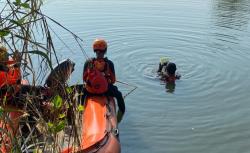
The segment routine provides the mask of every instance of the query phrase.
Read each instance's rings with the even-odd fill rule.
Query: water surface
[[[91,43],[97,37],[102,37],[108,40],[108,57],[114,62],[118,80],[138,86],[138,89],[125,98],[127,108],[125,117],[120,125],[120,138],[122,146],[122,152],[129,153],[250,153],[250,99],[249,95],[250,73],[249,63],[250,59],[250,0],[133,0],[107,0],[103,1],[91,0],[54,0],[46,2],[43,8],[47,15],[57,20],[84,40],[83,45],[88,55],[92,57]],[[55,42],[60,49],[59,55],[60,59],[69,58],[77,62],[76,69],[71,79],[71,83],[81,82],[82,68],[86,58],[80,50],[70,34],[55,25],[51,27],[70,47],[65,47],[61,41],[57,40]],[[176,82],[175,90],[171,93],[166,91],[165,84],[159,80],[156,74],[159,58],[165,55],[177,64],[178,71],[183,77]],[[132,89],[117,83],[123,94]]]

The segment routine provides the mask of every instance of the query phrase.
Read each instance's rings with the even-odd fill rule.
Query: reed
[[[54,92],[52,96],[47,99],[45,103],[40,94],[34,90],[32,90],[24,96],[15,98],[15,103],[20,104],[20,107],[9,107],[7,102],[1,102],[0,111],[0,124],[4,124],[0,129],[0,144],[3,145],[4,139],[9,138],[11,143],[11,152],[60,152],[63,147],[80,144],[80,138],[79,125],[81,122],[78,118],[79,112],[83,111],[83,107],[79,103],[75,95],[74,89],[69,87],[67,84],[63,84],[63,86],[58,92]],[[22,70],[23,79],[29,80],[29,84],[35,89],[43,82],[45,77],[52,68],[52,63],[58,63],[58,59],[57,55],[58,51],[53,42],[54,39],[52,35],[48,20],[55,23],[60,27],[71,33],[73,37],[79,45],[81,50],[83,50],[79,41],[82,41],[70,31],[54,20],[45,15],[41,10],[43,2],[42,0],[0,0],[0,37],[1,43],[5,45],[8,49],[9,56],[17,60]],[[16,111],[21,113],[17,120],[10,119],[10,112],[14,111]],[[12,133],[6,129],[7,124],[12,129]],[[18,123],[18,130],[16,130],[16,123]]]

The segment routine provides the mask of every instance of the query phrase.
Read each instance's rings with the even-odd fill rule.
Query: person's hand
[[[120,123],[122,119],[124,114],[119,110],[118,109],[117,116],[117,122]]]
[[[177,73],[176,75],[176,79],[180,79],[181,77],[181,75]]]

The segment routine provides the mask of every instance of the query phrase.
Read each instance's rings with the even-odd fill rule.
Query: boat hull
[[[88,153],[120,153],[121,151],[121,147],[118,136],[119,134],[118,126],[116,116],[116,111],[115,102],[113,98],[112,97],[100,96],[89,96],[85,101],[85,107],[84,111],[82,115],[82,131],[81,146],[78,148],[69,148],[65,149],[60,153],[71,153],[75,152]]]

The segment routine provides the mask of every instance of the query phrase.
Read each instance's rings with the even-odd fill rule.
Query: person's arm
[[[107,63],[109,68],[108,74],[105,75],[109,75],[107,77],[112,85],[113,84],[116,82],[116,78],[114,65],[112,61],[108,60],[107,59]]]
[[[87,78],[86,72],[87,72],[88,67],[89,67],[92,60],[90,59],[91,60],[87,60],[84,65],[83,72],[83,81],[85,82]]]
[[[166,65],[162,66],[161,71],[159,74],[160,78],[162,81],[166,81],[168,78],[169,77],[167,71],[166,70],[166,66],[164,66]]]
[[[177,73],[176,75],[176,79],[178,79],[178,81],[181,77],[181,75]]]
[[[161,63],[159,63],[158,70],[157,71],[160,75],[162,71],[162,69],[163,65],[162,67]]]

